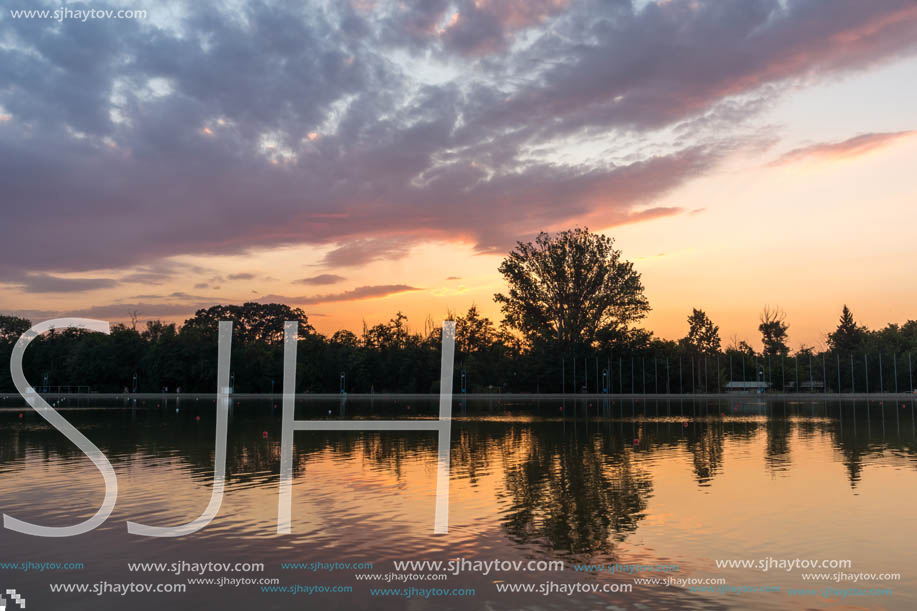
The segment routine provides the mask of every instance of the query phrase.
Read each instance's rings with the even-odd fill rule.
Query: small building
[[[725,389],[727,393],[764,393],[771,386],[769,382],[759,381],[733,381],[726,384]]]

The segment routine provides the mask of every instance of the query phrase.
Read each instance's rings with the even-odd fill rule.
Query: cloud
[[[455,280],[460,280],[463,278],[456,276],[450,276],[446,278],[446,279],[450,281]]]
[[[146,320],[158,318],[177,319],[183,319],[190,316],[199,309],[216,305],[217,302],[204,302],[191,304],[173,303],[159,303],[138,302],[134,303],[116,303],[90,306],[85,308],[70,310],[48,310],[26,309],[16,311],[15,315],[24,317],[35,322],[61,317],[70,317],[89,318],[110,321],[125,321],[131,319],[131,313],[137,311],[139,319]]]
[[[134,283],[150,285],[160,285],[179,276],[186,277],[190,275],[202,275],[211,271],[196,265],[165,260],[149,264],[141,264],[134,267],[131,272],[121,275],[117,280],[123,284],[130,284]]]
[[[170,276],[166,274],[149,272],[135,272],[137,273],[125,274],[118,279],[123,283],[136,283],[158,285],[163,284]]]
[[[189,4],[168,20],[0,20],[0,106],[9,119],[0,122],[0,181],[4,186],[1,276],[27,272],[49,275],[150,266],[174,256],[241,255],[263,247],[307,244],[331,248],[321,264],[339,268],[406,256],[413,245],[432,240],[462,241],[482,252],[498,251],[540,230],[601,221],[602,226],[648,220],[679,211],[663,204],[669,192],[712,170],[748,139],[746,122],[782,93],[914,53],[917,42],[917,6],[911,0],[749,0],[742,2],[678,0],[657,3],[463,0],[392,3],[289,3],[266,0],[233,7],[205,1]],[[567,158],[571,145],[599,142],[608,150],[584,160]]]
[[[685,210],[679,207],[654,207],[631,213],[628,217],[627,222],[632,223],[653,219],[676,215],[685,212]]]
[[[75,278],[63,277],[46,274],[27,274],[22,276],[15,283],[22,291],[29,293],[73,293],[115,287],[120,283],[116,280],[109,278]]]
[[[156,301],[166,300],[175,301],[173,300],[194,301],[211,301],[216,298],[211,296],[195,295],[182,291],[175,291],[168,294],[140,294],[129,297],[129,299],[146,300],[158,300]]]
[[[268,295],[258,299],[259,302],[266,303],[277,302],[308,305],[333,302],[352,301],[385,297],[402,293],[419,291],[423,289],[402,284],[395,284],[391,285],[373,285],[363,286],[347,291],[337,293],[308,296],[294,296]]]
[[[321,261],[322,265],[333,267],[348,267],[366,264],[375,260],[390,260],[402,258],[408,255],[411,244],[403,239],[381,238],[366,238],[346,243],[328,252]]]
[[[785,165],[807,160],[828,160],[843,159],[861,156],[905,138],[913,137],[917,131],[906,131],[862,134],[843,141],[830,143],[819,143],[791,150],[769,164],[773,166]]]
[[[256,278],[255,274],[246,272],[244,273],[228,274],[227,279],[231,281],[236,280],[250,280]]]
[[[213,299],[210,297],[190,294],[182,291],[173,292],[166,296],[162,296],[162,298],[167,299],[196,300],[206,300]]]
[[[408,44],[420,47],[441,45],[445,50],[466,56],[479,56],[504,50],[512,41],[515,34],[542,23],[548,18],[562,12],[570,3],[566,0],[459,0],[453,3],[442,0],[427,0],[420,2],[401,3],[398,9],[383,25],[387,43],[398,45]]]
[[[345,280],[344,277],[334,274],[328,273],[300,279],[295,281],[296,284],[313,285],[325,285],[337,283]]]

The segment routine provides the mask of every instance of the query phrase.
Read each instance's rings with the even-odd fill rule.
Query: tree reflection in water
[[[469,415],[452,423],[451,477],[464,479],[472,488],[498,481],[494,494],[503,507],[499,522],[513,541],[576,555],[607,554],[640,525],[654,490],[649,464],[673,448],[683,448],[691,457],[697,486],[708,486],[729,467],[723,461],[725,445],[746,444],[765,436],[763,466],[774,476],[793,468],[791,445],[826,435],[846,468],[852,488],[861,480],[863,463],[889,452],[914,457],[917,434],[913,403],[884,405],[846,402],[758,402],[757,411],[743,413],[741,404],[724,403],[673,405],[659,402],[604,403],[600,406],[579,402],[558,409],[556,399],[546,408],[537,402],[488,403],[457,412]],[[139,460],[144,465],[177,460],[190,466],[191,477],[204,486],[212,485],[214,413],[205,402],[183,401],[178,412],[173,398],[172,403],[139,405],[132,409],[63,410],[65,416],[96,443],[116,467]],[[407,461],[436,464],[437,439],[426,432],[297,432],[295,439],[294,476],[302,476],[311,461],[361,462],[362,468],[386,473],[401,481]],[[280,413],[264,401],[234,406],[227,439],[227,482],[230,486],[276,488],[279,470]],[[34,413],[20,420],[16,409],[0,412],[0,475],[22,468],[26,460],[84,462],[85,457]],[[435,400],[406,404],[378,400],[348,403],[346,417],[410,417],[435,413]],[[339,417],[344,413],[343,403],[329,401],[304,407],[312,416]]]

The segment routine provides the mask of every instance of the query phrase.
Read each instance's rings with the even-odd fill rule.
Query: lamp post
[[[346,384],[346,375],[344,371],[340,371],[340,393],[344,394],[346,391],[345,392]]]

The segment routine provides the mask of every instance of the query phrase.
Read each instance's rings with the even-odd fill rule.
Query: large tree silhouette
[[[508,284],[508,292],[495,294],[509,325],[522,333],[531,345],[548,344],[565,349],[592,346],[623,337],[634,323],[643,318],[650,308],[639,274],[630,262],[622,259],[620,251],[613,248],[613,238],[591,232],[586,228],[576,228],[551,235],[541,232],[534,242],[519,243],[500,265],[499,270]]]

